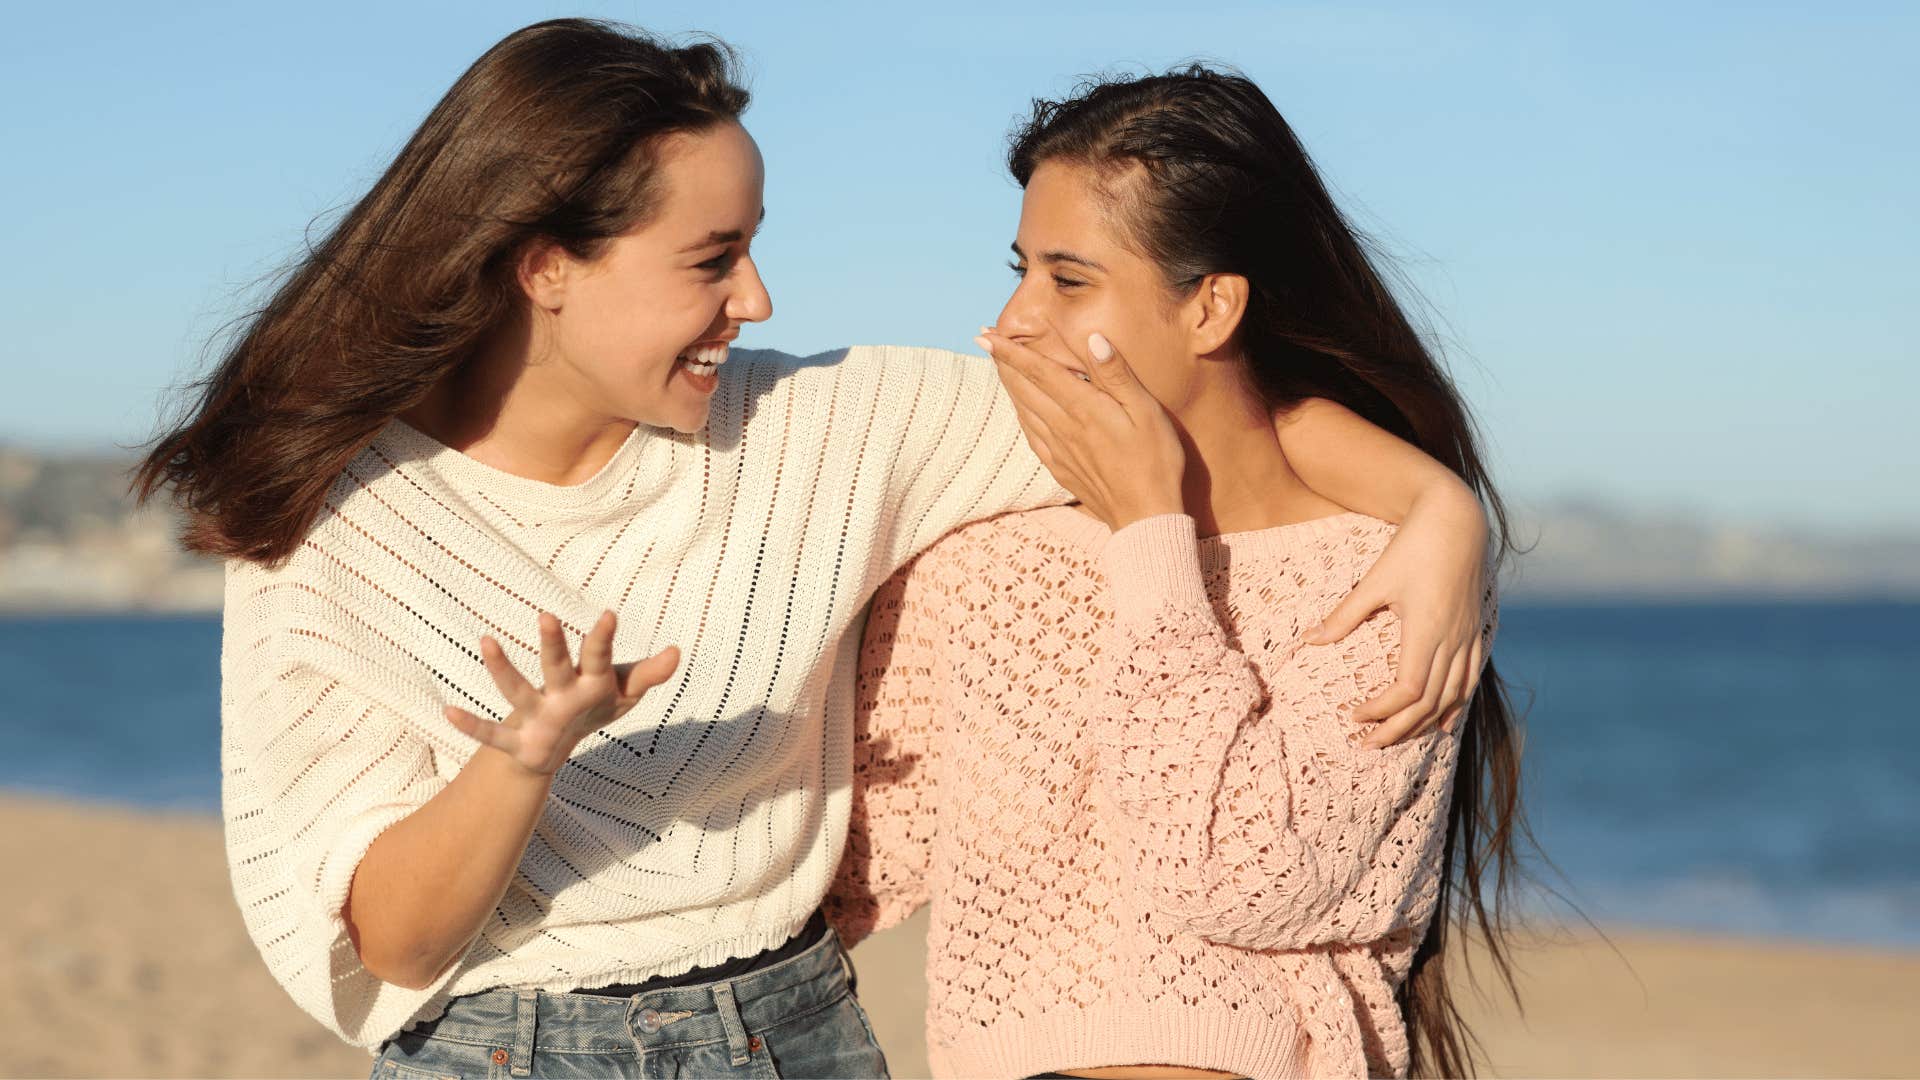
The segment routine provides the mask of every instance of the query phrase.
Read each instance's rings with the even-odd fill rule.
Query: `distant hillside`
[[[135,511],[126,494],[131,457],[120,455],[53,457],[0,447],[0,611],[146,610],[151,611],[214,610],[221,602],[222,573],[218,563],[186,555],[176,547],[177,520],[166,507]]]
[[[1744,597],[1920,597],[1920,536],[1854,540],[1632,512],[1602,505],[1560,501],[1519,515],[1517,538],[1534,546],[1509,573],[1506,589],[1512,598],[1674,600]],[[165,507],[134,512],[125,494],[130,458],[122,455],[50,456],[0,447],[0,611],[159,610],[215,610],[220,604],[222,575],[217,563],[181,554],[174,545],[178,522]]]
[[[1707,521],[1565,500],[1519,515],[1515,540],[1532,548],[1508,575],[1508,593],[1520,597],[1586,599],[1616,598],[1677,600],[1748,597],[1920,598],[1920,535],[1849,538],[1816,535],[1775,527]]]

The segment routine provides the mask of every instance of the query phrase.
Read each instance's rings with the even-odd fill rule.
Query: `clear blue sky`
[[[1240,65],[1279,103],[1356,217],[1393,251],[1431,304],[1457,376],[1491,434],[1500,479],[1523,500],[1570,493],[1847,530],[1920,528],[1920,452],[1911,415],[1920,396],[1920,64],[1920,8],[1908,3],[1850,6],[1659,4],[1556,5],[964,4],[956,14],[912,14],[915,5],[389,3],[14,5],[0,40],[1,319],[0,440],[48,446],[138,442],[151,432],[159,389],[198,370],[207,338],[296,246],[309,219],[355,198],[457,74],[504,32],[559,13],[611,16],[664,32],[713,31],[745,50],[757,100],[747,120],[769,159],[769,219],[758,250],[778,311],[749,341],[801,352],[854,342],[911,342],[961,348],[1004,301],[1019,194],[1000,166],[1006,129],[1032,96],[1061,94],[1080,72],[1208,57]]]

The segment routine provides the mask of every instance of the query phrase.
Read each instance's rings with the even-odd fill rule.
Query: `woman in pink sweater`
[[[957,530],[895,576],[874,599],[861,661],[853,830],[827,910],[848,944],[930,902],[928,1050],[939,1075],[1103,1077],[1461,1075],[1471,1068],[1440,966],[1449,917],[1475,917],[1501,951],[1480,883],[1484,866],[1510,867],[1517,814],[1517,734],[1490,666],[1470,702],[1431,725],[1368,722],[1354,710],[1389,687],[1400,644],[1397,618],[1383,610],[1337,644],[1310,644],[1310,631],[1382,554],[1395,527],[1314,495],[1281,450],[1269,417],[1306,398],[1332,398],[1426,451],[1499,513],[1461,400],[1391,297],[1279,113],[1250,81],[1199,68],[1093,85],[1068,102],[1039,103],[1010,160],[1026,192],[1015,250],[1021,283],[982,344],[995,358],[1037,453],[1080,504],[997,517]],[[1428,691],[1458,697],[1480,672],[1493,629],[1488,596],[1481,642]]]

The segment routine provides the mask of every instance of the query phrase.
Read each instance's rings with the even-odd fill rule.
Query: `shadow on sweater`
[[[837,365],[847,357],[852,347],[842,347],[800,357],[772,349],[743,348],[730,350],[730,363],[740,360],[751,361],[734,370],[747,372],[749,376],[765,371],[776,372],[772,379],[753,378],[744,389],[745,409],[745,424],[749,424],[757,413],[760,399],[774,388],[782,375],[804,368],[829,367]],[[732,425],[710,425],[707,430],[709,444],[717,451],[730,451],[737,446],[739,433]],[[723,378],[728,369],[724,365],[721,370]]]

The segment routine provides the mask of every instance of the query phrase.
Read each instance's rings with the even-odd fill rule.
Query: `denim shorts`
[[[442,1016],[401,1032],[384,1044],[371,1074],[374,1080],[457,1077],[637,1077],[886,1078],[886,1062],[853,990],[852,964],[831,930],[818,943],[792,958],[729,980],[660,989],[629,998],[502,988],[455,998]]]

